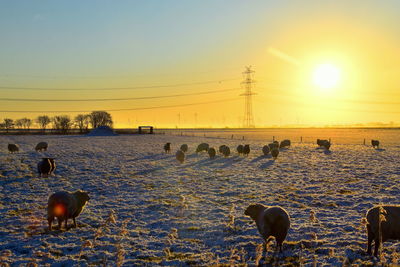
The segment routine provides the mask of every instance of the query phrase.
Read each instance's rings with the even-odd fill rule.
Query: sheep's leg
[[[62,228],[62,217],[57,217],[58,225],[60,231]]]
[[[50,217],[49,215],[48,219],[48,223],[49,229],[50,232],[52,229],[52,223],[54,219],[54,217]]]
[[[374,250],[374,256],[376,256],[377,258],[378,254],[380,245],[380,241],[378,237],[376,239],[375,237],[374,243],[374,247],[375,245]]]
[[[372,242],[374,238],[369,225],[367,225],[368,243],[367,241],[367,252],[370,256],[372,253]]]
[[[74,228],[78,227],[77,226],[75,217],[74,216],[73,221]]]

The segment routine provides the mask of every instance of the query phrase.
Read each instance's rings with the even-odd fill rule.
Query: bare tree
[[[75,124],[79,129],[81,134],[82,133],[88,130],[88,128],[90,121],[90,115],[84,114],[78,114],[74,119]]]
[[[17,119],[15,122],[15,127],[20,128],[18,129],[22,129],[23,125],[23,120],[21,119]]]
[[[96,128],[100,126],[107,126],[112,127],[113,123],[111,115],[108,112],[104,111],[93,111],[90,115],[90,122],[92,126],[92,128]]]
[[[5,127],[7,134],[10,128],[11,130],[14,126],[14,121],[12,119],[6,118],[4,120],[4,129]]]
[[[31,124],[32,126],[32,120],[28,118],[24,117],[26,118],[23,118],[19,120],[22,125],[22,126],[24,129],[28,129],[29,131]]]
[[[36,121],[39,125],[40,127],[43,131],[45,130],[47,126],[51,121],[50,117],[46,115],[42,115],[44,116],[38,116],[36,120]]]
[[[53,127],[54,129],[59,131],[64,134],[66,134],[71,127],[72,124],[71,121],[70,117],[66,115],[60,115],[62,116],[57,116],[53,117],[52,121],[53,123]]]

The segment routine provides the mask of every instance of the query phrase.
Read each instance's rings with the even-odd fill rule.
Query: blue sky
[[[302,75],[308,79],[306,66],[301,72],[267,52],[269,47],[274,47],[309,65],[330,55],[331,59],[346,58],[343,69],[352,69],[353,81],[347,85],[353,97],[358,98],[362,87],[372,91],[379,87],[384,87],[391,93],[398,89],[398,66],[400,33],[400,1],[360,1],[171,1],[0,1],[0,32],[1,38],[0,61],[0,85],[14,86],[91,88],[176,83],[232,78],[240,78],[245,65],[255,66],[260,96],[268,99],[271,92],[263,88],[274,83],[291,94],[304,85],[297,83],[297,76]],[[314,118],[315,110],[305,110],[283,109],[284,105],[277,107],[261,103],[257,106],[260,123],[271,124],[281,121],[294,122],[300,113],[303,121],[312,124],[320,123],[323,118]],[[329,122],[347,122],[395,120],[397,115],[372,115],[366,119],[360,114],[330,113]],[[127,93],[123,96],[150,95],[208,90],[215,87],[203,88],[193,87],[187,88],[158,89]],[[167,110],[163,123],[168,124],[168,117],[176,117],[176,113],[204,113],[204,121],[212,121],[211,107],[197,110]],[[242,109],[226,107],[223,120],[237,123],[240,119]],[[0,89],[0,97],[34,97],[38,93]],[[50,97],[91,97],[88,92],[71,93],[54,91],[48,93]],[[156,117],[155,112],[115,114],[122,122],[133,116]],[[49,103],[45,108],[77,109],[81,104],[74,103],[58,105]],[[165,102],[143,102],[137,103],[121,103],[117,105],[132,106],[165,105]],[[263,121],[263,117],[277,109],[282,109],[282,118],[269,118]],[[12,109],[25,104],[0,101],[3,108]],[[88,109],[112,108],[116,103],[100,106],[96,103],[88,103]],[[240,80],[216,86],[229,88],[240,86]],[[118,92],[97,92],[97,97],[111,97]],[[176,99],[174,103],[195,101],[192,99]],[[32,109],[43,108],[43,104],[31,104]],[[295,88],[286,88],[288,84],[296,84]]]

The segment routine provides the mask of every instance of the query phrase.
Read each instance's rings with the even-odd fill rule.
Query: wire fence
[[[316,144],[316,139],[323,139],[330,140],[332,144],[368,145],[371,145],[371,140],[379,140],[382,146],[393,146],[400,145],[400,129],[392,128],[360,128],[348,129],[308,128],[306,129],[268,129],[246,130],[227,130],[223,129],[215,130],[170,129],[163,130],[166,134],[178,136],[186,136],[223,139],[240,140],[262,141],[266,143],[288,139],[293,143]]]
[[[260,141],[267,143],[289,139],[293,143],[315,144],[317,139],[323,139],[330,140],[332,144],[370,145],[372,140],[379,140],[382,146],[396,146],[400,145],[400,128],[339,128],[315,128],[293,129],[166,129],[154,128],[154,134],[160,134],[177,136],[194,137],[221,139]],[[44,130],[40,129],[0,129],[0,135],[72,135],[87,134],[92,129],[88,129],[81,132],[79,129],[69,129],[66,133],[61,130],[49,129]],[[113,129],[118,134],[138,134],[138,128],[126,128],[124,129]],[[143,130],[143,133],[149,133],[149,130]]]

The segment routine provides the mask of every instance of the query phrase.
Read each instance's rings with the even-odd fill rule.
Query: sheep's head
[[[266,208],[264,205],[260,204],[253,204],[249,206],[246,209],[244,214],[251,217],[254,221],[257,218],[258,214]]]
[[[90,201],[90,198],[88,194],[88,192],[83,191],[79,190],[74,193],[74,194],[77,198],[78,199],[84,203],[86,203],[89,199]]]

